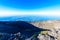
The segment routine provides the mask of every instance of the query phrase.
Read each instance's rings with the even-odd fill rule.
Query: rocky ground
[[[37,22],[30,23],[39,28],[49,29],[51,31],[43,31],[37,36],[39,39],[40,40],[60,40],[60,21],[58,20],[59,21],[55,20],[49,20],[49,21]]]
[[[10,22],[0,22],[0,24],[2,24],[3,27],[4,27],[4,29],[2,28],[3,30],[0,30],[0,40],[60,40],[60,20],[48,20],[48,21],[41,21],[41,22],[29,22],[28,24],[27,22],[21,22],[21,21],[18,21],[18,22],[12,22],[10,23]],[[9,33],[1,33],[2,31],[5,32],[8,31],[8,32],[14,32],[14,31],[17,31],[17,29],[19,29],[19,32],[13,34],[9,34]],[[8,27],[10,27],[14,29],[14,31],[9,28],[10,30],[7,30],[5,29],[5,26],[7,26],[6,28],[8,29]],[[0,29],[1,29],[1,25],[0,25]],[[44,29],[48,29],[48,30],[44,30]],[[12,24],[14,24],[14,25],[12,26]],[[6,31],[3,31],[5,29]],[[17,24],[19,24],[19,26]],[[31,36],[29,36],[30,34]],[[11,23],[13,23],[11,24]],[[14,24],[14,23],[16,23]],[[16,24],[16,26],[15,25]],[[15,27],[17,27],[15,28]],[[22,29],[24,29],[22,30]],[[40,30],[38,31],[38,30]],[[8,24],[9,24],[9,25]],[[32,25],[31,25],[32,24]],[[8,26],[7,25],[8,25]],[[18,28],[17,28],[18,27]],[[43,31],[42,31],[43,30]],[[32,35],[31,35],[32,34]],[[28,37],[29,36],[29,37]]]

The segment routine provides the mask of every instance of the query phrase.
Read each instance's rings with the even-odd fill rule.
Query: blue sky
[[[33,15],[31,16],[36,15],[39,16],[37,15],[48,16],[53,16],[57,17],[55,16],[60,16],[60,0],[0,0],[0,17],[9,16],[16,16],[20,15],[18,16],[23,15]]]
[[[22,9],[28,10],[33,9],[37,9],[44,8],[52,6],[59,5],[60,4],[60,0],[0,0],[0,2],[2,6],[6,6],[11,8]]]

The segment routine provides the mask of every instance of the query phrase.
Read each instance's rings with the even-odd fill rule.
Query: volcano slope
[[[19,40],[23,40],[30,38],[36,33],[36,37],[37,36],[39,32],[49,30],[47,29],[38,28],[33,25],[28,23],[29,22],[21,21],[0,21],[0,34],[3,33],[1,34],[6,34],[7,36],[7,34],[11,35],[12,34],[16,34],[20,32],[20,36],[22,36],[22,39],[20,37]],[[3,38],[1,39],[6,40],[11,39],[12,40],[12,38],[10,37],[5,37],[7,38]],[[14,37],[13,38],[14,40]]]

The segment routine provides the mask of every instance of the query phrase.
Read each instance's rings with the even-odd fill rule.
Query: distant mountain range
[[[36,21],[34,22],[38,21],[42,21],[51,20],[56,20],[60,19],[60,18],[47,16],[12,16],[8,17],[0,17],[0,21],[24,21],[33,22]]]
[[[36,21],[47,20],[45,18],[41,16],[42,17],[38,16],[11,16],[9,17],[0,17],[0,21]]]

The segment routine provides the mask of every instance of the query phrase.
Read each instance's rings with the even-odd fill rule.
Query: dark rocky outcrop
[[[31,40],[35,40],[34,37],[38,38],[37,37],[38,33],[42,31],[46,31],[47,29],[38,28],[34,26],[33,25],[23,21],[0,21],[0,33],[2,34],[3,32],[3,36],[5,33],[5,39],[3,38],[1,39],[6,40],[11,39],[12,40],[14,39],[18,40],[16,39],[21,40],[27,40],[27,39]],[[21,33],[18,35],[17,37],[17,33]],[[8,35],[6,38],[7,33]],[[20,36],[19,37],[19,35],[20,35]],[[12,36],[12,39],[11,38]]]

